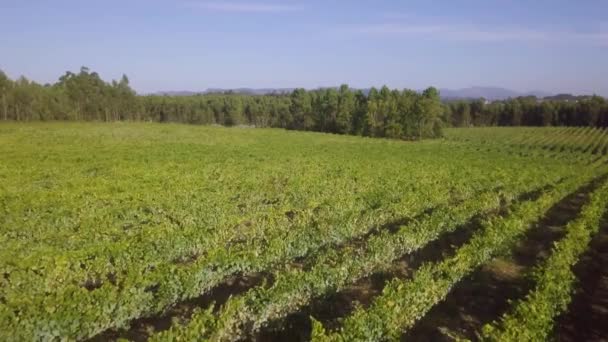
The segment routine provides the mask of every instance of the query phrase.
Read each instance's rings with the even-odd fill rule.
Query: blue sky
[[[125,72],[135,89],[143,93],[164,90],[203,90],[209,87],[317,87],[347,83],[355,87],[387,85],[397,88],[421,88],[432,85],[443,88],[459,88],[471,86],[498,86],[519,90],[542,90],[552,92],[595,93],[608,96],[608,1],[512,0],[431,1],[261,0],[115,0],[95,1],[73,0],[0,0],[0,68],[12,77],[23,75],[40,82],[53,82],[67,70],[78,70],[81,65],[86,65],[106,79],[118,78]]]

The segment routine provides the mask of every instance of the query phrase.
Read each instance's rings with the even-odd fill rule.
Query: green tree
[[[241,99],[237,96],[232,95],[225,97],[224,102],[224,120],[223,124],[227,126],[237,125],[241,123],[243,114],[243,107]]]
[[[366,119],[364,125],[364,136],[380,136],[382,131],[382,117],[380,113],[381,108],[381,99],[379,94],[376,88],[372,87],[370,90],[368,97],[367,106]]]
[[[383,101],[382,111],[384,114],[383,132],[383,136],[391,138],[402,138],[404,135],[403,126],[401,123],[401,118],[399,114],[398,107],[398,101],[400,97],[400,92],[397,90],[393,90],[388,92],[388,93]],[[380,94],[383,95],[382,89]]]
[[[312,111],[311,98],[305,89],[300,88],[293,91],[290,97],[291,101],[290,110],[290,118],[286,120],[286,127],[293,129],[306,130],[312,129],[314,125],[314,121],[312,115]]]
[[[549,126],[553,124],[554,120],[554,115],[555,109],[553,103],[549,101],[544,101],[541,105],[541,125],[544,126]]]
[[[416,127],[417,127],[416,119],[417,103],[419,95],[415,91],[406,89],[399,95],[398,100],[398,104],[399,122],[402,128],[402,133],[403,137],[408,138],[416,136],[417,131]]]
[[[346,134],[351,132],[352,128],[352,117],[356,109],[356,102],[355,95],[346,84],[340,86],[338,94],[338,105],[336,117],[335,122],[335,129],[337,133]]]
[[[419,110],[417,126],[418,130],[417,138],[434,137],[438,137],[442,134],[441,129],[442,127],[440,118],[442,111],[442,107],[439,92],[435,87],[429,87],[423,91],[422,95],[419,102]]]
[[[471,118],[471,113],[470,106],[468,102],[460,102],[459,106],[458,106],[456,119],[455,126],[462,127],[466,127],[470,126],[472,117]]]
[[[2,70],[0,70],[0,103],[2,110],[3,116],[2,116],[5,121],[8,120],[8,99],[9,93],[12,87],[12,82]]]
[[[351,134],[358,135],[363,135],[366,117],[367,109],[367,98],[361,90],[357,90],[354,95],[355,101],[355,107],[353,113],[351,117],[352,122],[351,125]]]

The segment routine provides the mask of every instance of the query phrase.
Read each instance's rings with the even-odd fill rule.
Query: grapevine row
[[[485,339],[495,341],[539,341],[548,339],[553,326],[554,319],[565,310],[570,301],[575,279],[572,267],[587,248],[592,237],[599,229],[600,220],[608,205],[608,180],[603,185],[593,192],[590,197],[590,202],[584,206],[578,218],[567,225],[565,237],[555,244],[551,256],[535,271],[536,287],[526,298],[517,303],[512,311],[506,314],[498,321],[484,327],[483,332]]]
[[[401,333],[409,328],[438,302],[444,299],[455,284],[501,252],[509,249],[526,230],[529,225],[537,220],[552,206],[580,186],[594,177],[586,172],[561,184],[553,190],[542,195],[536,201],[527,201],[517,205],[506,218],[492,219],[485,222],[483,231],[477,234],[452,257],[437,263],[425,265],[415,273],[412,280],[404,281],[396,279],[387,285],[380,296],[376,298],[370,307],[366,309],[360,308],[347,318],[339,331],[327,334],[319,323],[315,322],[313,341],[374,341],[397,339]]]
[[[234,274],[262,271],[313,251],[326,244],[343,242],[366,233],[375,223],[369,214],[370,220],[358,219],[356,224],[340,224],[325,232],[309,227],[286,232],[281,229],[265,231],[264,240],[259,243],[249,241],[232,248],[225,248],[220,238],[217,247],[205,250],[206,255],[186,265],[177,265],[170,263],[149,263],[153,267],[143,268],[147,264],[125,262],[122,269],[128,273],[117,276],[115,283],[105,282],[98,288],[88,290],[79,284],[65,285],[66,279],[57,282],[46,279],[48,287],[58,286],[50,292],[47,288],[33,288],[34,294],[28,296],[27,286],[41,282],[23,282],[21,286],[5,289],[6,305],[0,305],[1,331],[21,331],[25,340],[31,337],[48,338],[59,336],[69,336],[76,339],[90,337],[112,327],[122,327],[132,319],[161,312],[175,303],[204,293]],[[398,205],[404,205],[411,216],[430,207],[447,202],[452,194],[451,188],[434,180],[424,191],[429,194],[425,200],[410,194]],[[454,182],[454,188],[466,198],[478,187],[490,185],[496,177],[476,177],[474,185],[464,178],[460,183]],[[130,259],[143,254],[136,249],[131,253]],[[64,267],[54,267],[53,272],[59,276]],[[159,254],[165,251],[164,247],[159,250],[149,254]],[[375,220],[387,220],[381,216]],[[78,315],[78,320],[73,319],[73,315]],[[14,273],[11,279],[18,279]],[[19,316],[14,315],[17,308]],[[21,298],[28,298],[24,303]],[[175,243],[177,249],[181,244]]]
[[[456,206],[442,208],[413,223],[403,226],[394,234],[385,233],[371,238],[363,248],[348,249],[340,253],[332,252],[317,258],[317,262],[306,272],[295,271],[277,274],[273,287],[267,288],[255,288],[248,293],[225,304],[217,319],[211,317],[209,312],[203,311],[193,317],[189,324],[184,327],[178,326],[154,336],[152,340],[186,340],[206,338],[213,340],[234,340],[256,331],[270,321],[280,319],[306,305],[313,299],[327,293],[338,291],[373,272],[388,266],[395,260],[405,254],[411,253],[444,234],[450,232],[473,217],[498,208],[501,195],[493,192],[486,192],[474,199],[467,200]],[[512,198],[522,191],[539,186],[546,185],[545,181],[520,175],[507,188],[512,189],[508,197]]]

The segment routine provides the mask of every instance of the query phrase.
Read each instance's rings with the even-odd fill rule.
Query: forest
[[[578,97],[576,100],[568,99],[563,100],[558,97],[539,99],[533,96],[523,97],[488,103],[483,99],[456,101],[451,101],[445,104],[443,117],[447,119],[450,125],[456,127],[481,126],[577,126],[608,127],[608,102],[602,97],[595,95]]]
[[[432,86],[423,91],[390,89],[386,86],[364,90],[353,89],[346,85],[335,88],[325,88],[310,90],[299,88],[287,94],[250,95],[228,92],[203,94],[188,96],[138,95],[130,86],[128,77],[124,75],[119,81],[106,82],[96,73],[83,66],[77,73],[67,72],[55,83],[42,85],[23,77],[13,80],[0,70],[0,116],[1,120],[26,121],[69,120],[84,121],[144,121],[201,124],[215,124],[229,126],[245,125],[259,127],[272,127],[343,134],[404,139],[432,138],[442,136],[442,127],[494,126],[608,126],[608,102],[600,96],[585,97],[580,100],[549,100],[526,97],[490,102],[483,99],[442,102],[438,90]]]

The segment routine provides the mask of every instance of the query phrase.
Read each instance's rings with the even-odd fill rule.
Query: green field
[[[492,340],[544,340],[551,336],[556,318],[567,309],[576,280],[571,269],[599,229],[608,198],[607,166],[608,134],[595,128],[491,128],[447,129],[442,139],[413,142],[281,130],[136,123],[2,123],[0,129],[0,341],[117,339],[181,341],[258,339],[288,331],[305,339],[338,341],[402,339],[433,308],[450,296],[452,288],[498,258],[504,258],[548,212],[571,194],[583,191],[586,199],[574,217],[562,227],[563,235],[529,271],[533,286],[496,317],[490,317],[477,337]],[[389,281],[364,305],[357,305],[331,325],[312,309],[380,272],[390,274]],[[478,226],[468,239],[438,260],[426,261],[406,277],[395,272],[396,262],[471,224]],[[308,324],[290,325],[289,317],[308,316]],[[237,290],[235,285],[253,279],[258,280]]]

